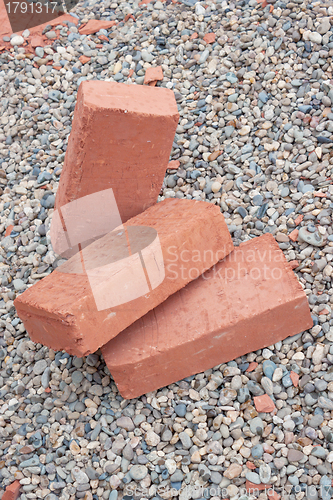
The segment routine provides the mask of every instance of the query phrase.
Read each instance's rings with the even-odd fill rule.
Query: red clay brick
[[[17,480],[7,486],[4,494],[2,497],[2,500],[15,500],[18,498],[19,494],[20,486],[21,486],[19,481]]]
[[[79,88],[72,129],[56,198],[56,208],[87,195],[107,189],[112,188],[114,194],[123,223],[156,203],[163,181],[179,117],[177,106],[173,91],[165,88],[150,88],[146,86],[97,81],[83,81]]]
[[[206,202],[187,200],[167,199],[149,209],[85,248],[50,275],[31,287],[15,300],[15,307],[33,341],[42,343],[56,350],[64,349],[71,354],[82,356],[95,351],[142,316],[165,300],[174,293],[207,270],[233,250],[233,244],[223,216],[217,206]],[[119,280],[123,273],[134,268],[124,263],[130,260],[124,231],[119,230],[124,227],[128,234],[137,229],[144,235],[147,227],[157,232],[163,255],[165,276],[157,287],[150,291],[145,280],[147,292],[131,301],[106,308],[103,301],[109,301],[111,297],[122,295],[124,282],[135,290],[137,275],[124,280]],[[150,266],[155,263],[155,256],[149,260],[149,256],[141,252],[151,284],[157,276],[149,274]],[[135,246],[141,244],[139,240],[130,245],[134,258],[139,255]],[[87,274],[83,272],[81,259],[82,257]],[[126,249],[125,255],[122,243],[125,239]],[[142,265],[138,258],[139,264],[142,273]],[[100,300],[103,305],[99,308]]]
[[[245,354],[271,345],[288,336],[296,334],[312,326],[312,321],[306,296],[273,236],[267,234],[242,244],[227,257],[202,276],[185,287],[138,321],[102,348],[104,358],[122,396],[128,399],[157,389]]]
[[[12,33],[12,29],[11,26],[6,9],[4,0],[0,0],[0,36],[7,35]]]

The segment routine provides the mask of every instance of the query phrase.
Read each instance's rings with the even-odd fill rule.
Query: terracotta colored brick
[[[276,409],[275,405],[273,401],[268,394],[265,394],[261,396],[257,396],[253,398],[254,400],[255,407],[258,412],[268,413],[272,412]]]
[[[6,35],[12,33],[12,29],[10,23],[5,5],[5,1],[4,0],[0,0],[0,36]]]
[[[179,117],[174,94],[171,90],[164,88],[150,88],[146,86],[97,81],[83,81],[79,88],[72,129],[56,198],[56,209],[76,199],[112,187],[123,223],[156,203],[164,178]]]
[[[292,269],[294,270],[295,269],[299,266],[299,262],[297,260],[296,260],[289,261],[289,264],[291,268]]]
[[[242,244],[227,257],[198,279],[188,285],[138,321],[102,348],[104,358],[122,396],[128,399],[152,391],[250,352],[266,347],[313,326],[306,295],[272,235],[267,234]]]
[[[2,497],[2,500],[17,500],[17,499],[19,495],[20,486],[21,486],[19,481],[17,480],[7,486],[5,492]]]
[[[142,316],[165,300],[172,294],[200,275],[233,250],[233,244],[223,216],[218,207],[210,203],[190,200],[166,199],[90,245],[70,259],[53,273],[31,287],[15,300],[15,307],[33,341],[42,343],[57,351],[63,349],[71,354],[82,356],[95,351]],[[149,274],[151,264],[155,264],[155,253],[151,259],[142,249],[140,237],[144,238],[147,228],[157,233],[162,251],[163,262],[159,269],[156,262],[158,274]],[[121,303],[113,307],[105,307],[111,299],[120,297],[127,289],[135,291],[140,275],[135,274],[137,269],[148,274],[149,280],[144,282],[146,291],[132,300]],[[129,254],[126,237],[137,229],[141,232],[131,245],[132,258]],[[162,278],[154,289],[152,284],[160,274]],[[123,273],[133,272],[133,276],[125,274],[126,279],[122,280]],[[140,259],[145,261],[143,269]],[[83,261],[85,272],[81,269]],[[125,239],[125,256],[123,243]]]
[[[295,229],[290,233],[288,234],[290,235],[288,235],[291,240],[295,242],[296,241],[297,241],[299,231],[297,230],[299,229]]]
[[[101,20],[91,19],[83,26],[79,29],[79,33],[82,35],[86,35],[93,34],[97,32],[101,29],[108,29],[113,26],[117,24],[117,22],[115,21],[105,21]]]
[[[247,460],[246,465],[250,470],[254,470],[256,469],[256,465],[252,462],[248,461]]]
[[[163,80],[163,73],[161,65],[156,67],[151,67],[147,68],[144,79],[144,84],[148,84],[152,82],[155,82]]]

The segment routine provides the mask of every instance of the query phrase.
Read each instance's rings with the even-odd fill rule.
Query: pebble
[[[23,36],[17,35],[16,35],[11,38],[10,42],[12,46],[19,46],[23,44],[24,43],[24,39]]]
[[[146,466],[144,465],[133,465],[130,470],[130,472],[129,472],[132,479],[138,481],[142,480],[147,476],[148,472],[148,470]]]

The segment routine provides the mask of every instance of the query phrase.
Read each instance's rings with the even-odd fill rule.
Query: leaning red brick
[[[19,495],[19,491],[21,486],[19,481],[17,480],[7,486],[4,493],[2,497],[2,500],[17,500],[17,499]]]
[[[79,88],[72,127],[56,198],[56,209],[80,198],[112,187],[122,222],[126,221],[155,204],[163,182],[179,117],[177,106],[173,91],[165,88],[151,88],[147,86],[123,84],[114,82],[84,81]]]
[[[245,354],[271,345],[287,337],[298,333],[312,326],[312,321],[306,295],[272,235],[265,235],[242,244],[216,266],[175,294],[162,304],[132,325],[102,348],[104,358],[122,396],[127,399],[136,397],[238,357]]]
[[[33,341],[42,343],[56,350],[64,349],[70,354],[82,356],[95,351],[130,325],[213,265],[233,250],[233,244],[223,216],[217,206],[202,201],[167,199],[149,209],[87,247],[50,275],[31,287],[15,300],[15,307]]]

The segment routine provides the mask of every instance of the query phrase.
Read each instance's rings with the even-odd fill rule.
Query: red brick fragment
[[[203,39],[207,44],[211,44],[215,42],[216,34],[211,32],[212,33],[208,33],[204,35]]]
[[[295,242],[296,241],[297,241],[299,231],[297,230],[299,229],[295,229],[290,233],[288,234],[290,235],[288,235],[291,240]]]
[[[28,289],[15,300],[15,307],[33,341],[42,343],[57,351],[63,349],[72,355],[83,356],[95,351],[135,321],[208,269],[233,250],[233,246],[229,231],[219,207],[202,201],[165,199],[85,248],[51,274]],[[161,267],[156,260],[159,254],[153,251],[156,240],[146,246],[145,233],[148,228],[157,234],[163,259]],[[140,276],[148,273],[148,279],[143,276],[145,288],[141,288]],[[134,230],[139,236],[130,240]],[[130,242],[131,255],[129,255],[127,237]],[[117,300],[125,295],[125,302]],[[139,289],[139,295],[131,295]],[[145,244],[141,246],[142,239]]]
[[[43,47],[45,44],[43,37],[39,35],[33,35],[29,40],[32,48],[41,47]]]
[[[86,35],[93,34],[97,32],[102,29],[108,29],[116,25],[118,23],[115,21],[105,21],[101,20],[91,19],[83,27],[79,28],[79,33],[82,35]]]
[[[88,63],[91,59],[92,58],[84,55],[83,55],[79,57],[79,61],[83,64],[84,64]]]
[[[9,225],[6,229],[5,233],[5,237],[9,236],[11,233],[14,227],[13,225]]]
[[[299,381],[299,375],[293,371],[290,372],[290,377],[295,388],[296,386],[297,388]]]
[[[257,3],[261,3],[263,8],[264,8],[268,5],[266,0],[257,0]]]
[[[254,397],[254,399],[253,397],[256,410],[260,413],[268,413],[273,412],[276,408],[274,403],[268,394],[263,394],[265,395]]]
[[[291,268],[292,269],[294,270],[295,269],[299,266],[299,262],[297,260],[296,260],[289,261],[289,264]]]
[[[17,480],[7,486],[5,492],[2,497],[2,500],[17,500],[17,499],[19,495],[20,486],[21,486],[19,481]]]
[[[254,470],[256,469],[256,465],[252,462],[248,461],[246,463],[247,468],[251,469],[249,470]]]
[[[198,33],[193,33],[190,37],[191,40],[197,39],[198,37]]]
[[[317,192],[313,192],[313,197],[327,198],[325,197],[327,197],[327,193]]]
[[[246,370],[246,372],[251,372],[255,370],[257,368],[258,364],[257,362],[251,362]]]
[[[126,22],[130,19],[131,19],[135,22],[136,21],[134,16],[132,15],[134,14],[127,14],[125,17],[124,21]]]
[[[294,221],[296,226],[300,224],[303,220],[304,216],[301,214],[299,214]]]
[[[56,209],[79,198],[107,189],[112,188],[123,223],[156,203],[163,181],[179,117],[177,106],[173,91],[165,88],[155,88],[151,89],[146,86],[98,81],[83,81],[79,88],[72,129],[69,140],[56,198]]]
[[[163,73],[161,65],[156,67],[151,67],[147,68],[144,79],[144,84],[146,85],[150,83],[159,81],[163,80]]]
[[[306,296],[273,236],[267,234],[242,244],[227,257],[198,279],[194,281],[128,328],[102,348],[103,356],[123,398],[133,398],[240,356],[273,344],[287,336],[297,334],[313,325]],[[265,397],[259,397],[260,411],[273,411],[274,403],[267,397],[272,402],[268,405]]]
[[[269,500],[280,500],[281,496],[282,495],[278,494],[272,487],[267,491],[267,495]]]
[[[171,160],[168,164],[167,168],[170,170],[175,170],[179,168],[180,164],[181,163],[177,160]]]
[[[262,491],[266,490],[268,494],[268,489],[272,489],[271,485],[262,483],[258,484],[252,483],[251,481],[247,480],[246,481],[246,489],[249,493],[249,491],[253,493],[256,491]]]

